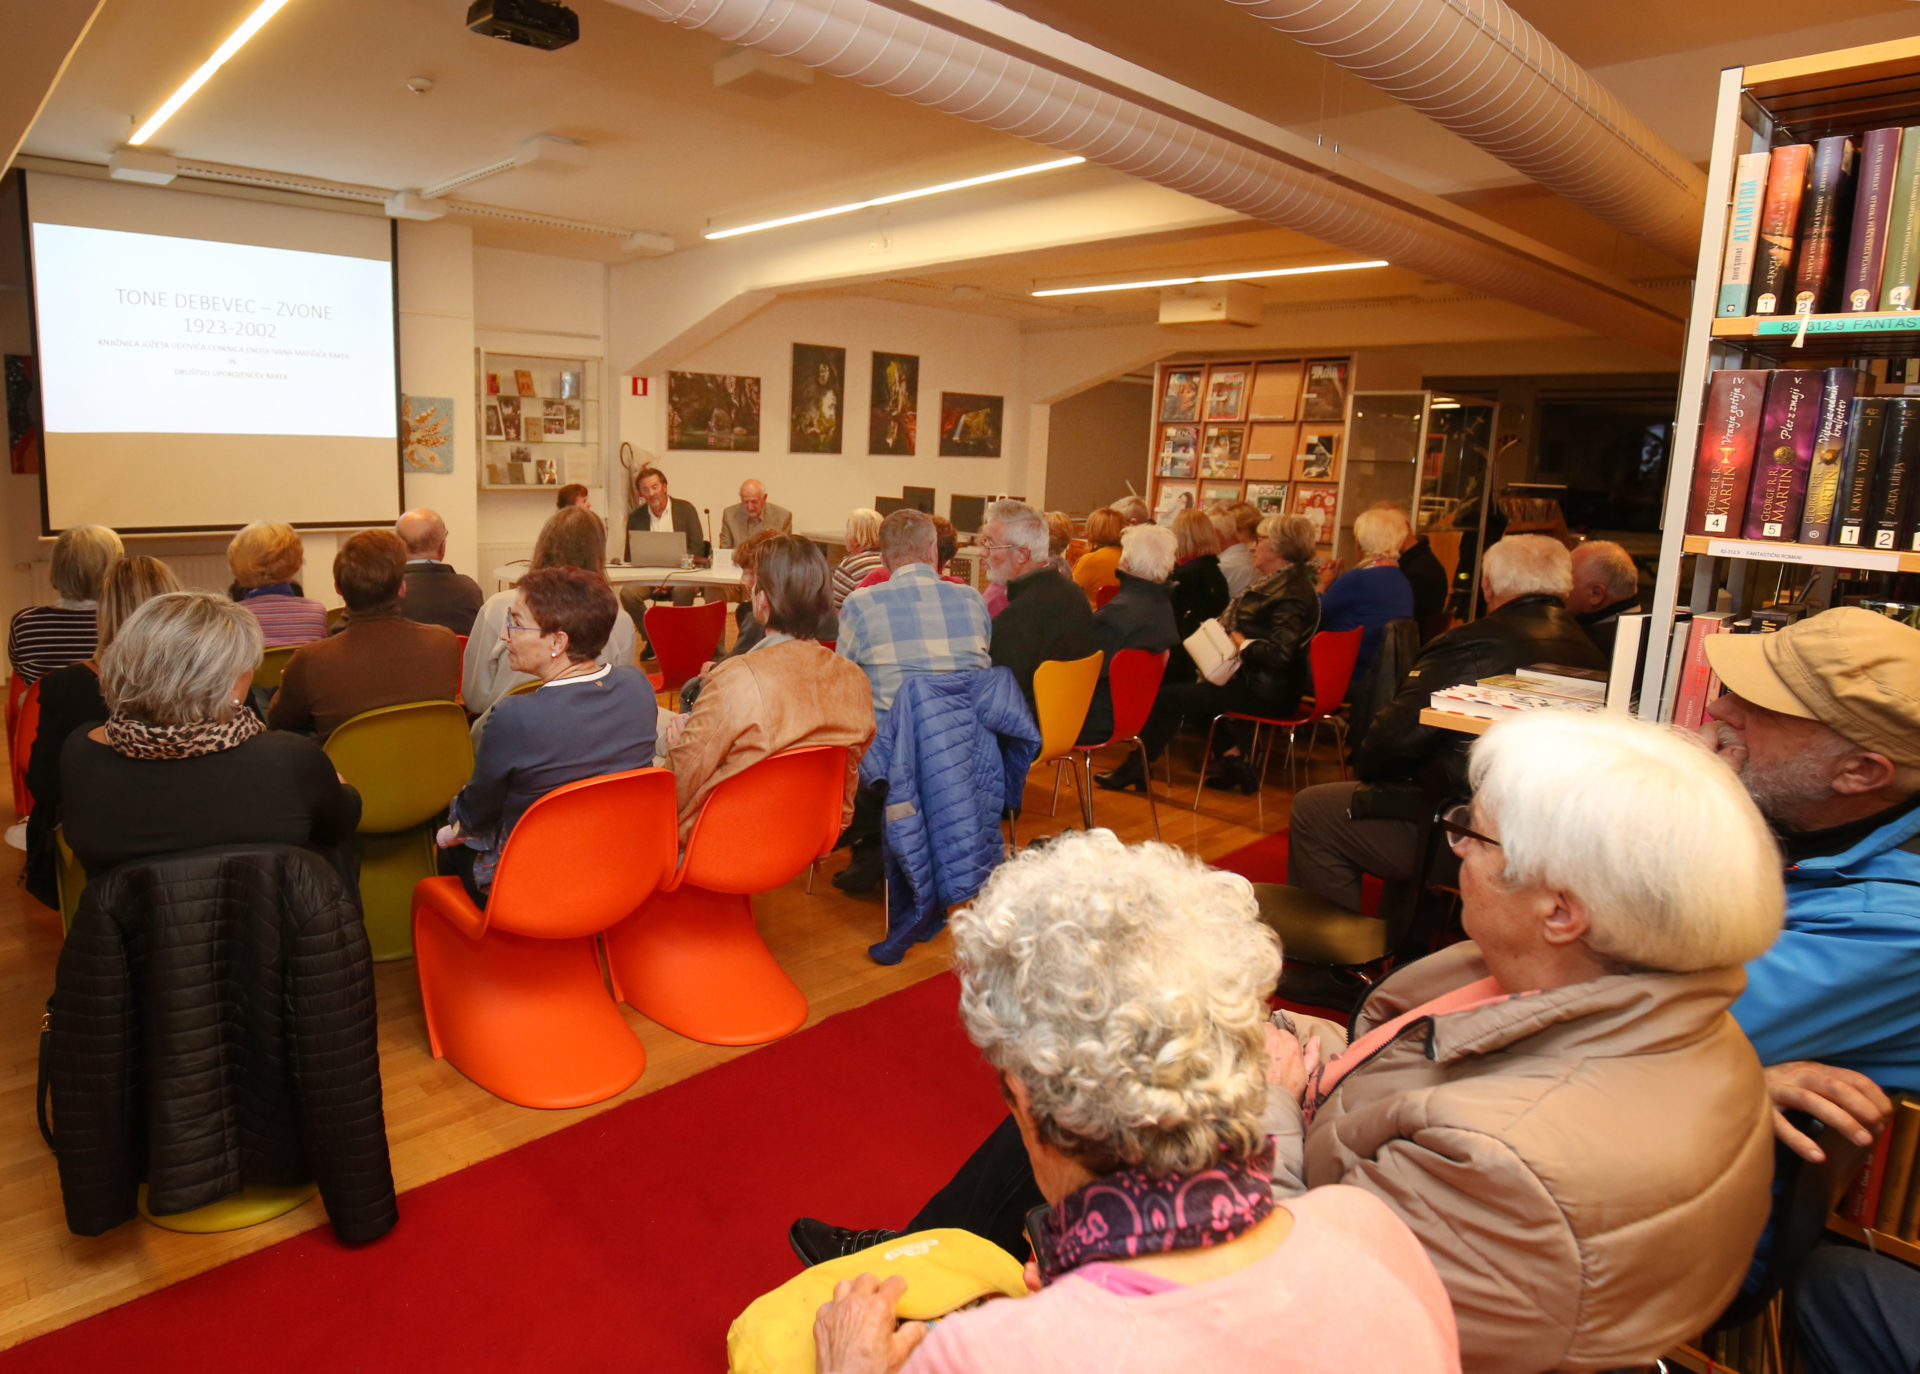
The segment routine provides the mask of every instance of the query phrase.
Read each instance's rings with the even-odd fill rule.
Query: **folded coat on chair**
[[[888,788],[882,835],[888,890],[888,935],[868,952],[879,963],[896,964],[910,945],[931,938],[944,924],[946,907],[972,899],[1005,853],[999,824],[1004,811],[1019,808],[1028,771],[1040,748],[1040,735],[1013,673],[1003,666],[988,669],[910,677],[904,683],[860,767],[861,781],[870,787],[884,780]]]

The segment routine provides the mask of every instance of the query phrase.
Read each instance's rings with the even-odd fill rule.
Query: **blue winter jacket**
[[[1914,807],[1840,854],[1809,859],[1786,869],[1786,927],[1773,948],[1747,965],[1748,987],[1730,1009],[1767,1065],[1806,1058],[1857,1070],[1891,1091],[1920,1091],[1920,807]]]
[[[910,945],[931,938],[944,924],[947,907],[970,900],[1004,856],[1000,825],[1003,809],[1019,807],[1027,773],[1038,752],[1041,738],[1013,673],[1005,667],[908,677],[889,711],[878,716],[879,732],[860,765],[861,782],[870,786],[884,780],[888,786],[882,836],[888,889],[888,937],[868,950],[877,963],[896,964]]]

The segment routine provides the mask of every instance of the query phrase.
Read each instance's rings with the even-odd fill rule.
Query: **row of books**
[[[1704,640],[1718,633],[1773,633],[1803,618],[1807,607],[1795,605],[1757,610],[1738,618],[1727,612],[1679,613],[1670,647],[1662,718],[1690,731],[1698,728],[1704,721],[1707,706],[1722,694],[1722,686],[1705,655]]]
[[[1864,1227],[1911,1242],[1920,1241],[1920,1098],[1902,1094],[1895,1098],[1893,1118],[1879,1136],[1866,1168],[1841,1201],[1838,1214]]]
[[[1859,143],[1843,134],[1745,155],[1737,159],[1717,310],[1720,316],[1914,310],[1920,278],[1920,128],[1870,130]]]
[[[1920,450],[1920,397],[1862,395],[1873,386],[1867,373],[1847,366],[1822,369],[1735,369],[1710,374],[1686,529],[1689,534],[1920,552],[1913,497],[1915,453]]]

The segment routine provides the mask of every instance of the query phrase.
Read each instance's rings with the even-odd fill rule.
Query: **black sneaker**
[[[879,1228],[858,1230],[836,1227],[809,1217],[802,1217],[791,1224],[788,1234],[789,1246],[804,1264],[811,1266],[852,1254],[895,1239],[903,1233]]]
[[[1247,762],[1241,756],[1230,755],[1217,758],[1209,768],[1204,779],[1205,786],[1214,789],[1239,792],[1245,795],[1252,795],[1259,790],[1259,781]]]
[[[831,879],[833,886],[847,894],[862,894],[871,892],[880,886],[884,878],[882,858],[877,847],[870,853],[856,853],[849,864]]]

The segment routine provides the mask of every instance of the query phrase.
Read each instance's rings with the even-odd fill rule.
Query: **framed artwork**
[[[1162,482],[1159,487],[1155,512],[1156,523],[1170,525],[1175,515],[1184,510],[1195,509],[1197,501],[1197,488],[1193,482]]]
[[[673,450],[714,450],[759,451],[761,411],[761,379],[756,377],[669,371],[668,376],[668,449]]]
[[[485,438],[498,440],[505,438],[500,409],[496,401],[490,400],[483,406]]]
[[[1216,504],[1231,505],[1241,501],[1241,485],[1237,482],[1202,482],[1200,490],[1200,500],[1203,506]]]
[[[517,395],[500,395],[494,403],[499,412],[501,425],[501,438],[511,443],[521,440],[521,401]]]
[[[1309,422],[1339,422],[1345,419],[1349,365],[1347,359],[1321,359],[1308,361],[1300,418]]]
[[[454,432],[453,417],[454,403],[451,398],[427,398],[404,396],[403,401],[403,451],[405,468],[409,471],[427,473],[452,473],[454,469],[453,436]]]
[[[1204,478],[1237,479],[1241,478],[1242,449],[1246,432],[1241,428],[1209,427],[1201,460],[1200,476]]]
[[[1168,371],[1161,407],[1160,419],[1163,423],[1186,422],[1198,419],[1202,372],[1198,368]]]
[[[1343,426],[1303,425],[1301,431],[1292,477],[1298,481],[1338,481],[1340,476],[1340,449],[1343,437]]]
[[[1210,376],[1207,394],[1205,418],[1209,420],[1237,420],[1243,418],[1249,374],[1246,368],[1216,368]]]
[[[548,458],[542,458],[535,461],[535,485],[557,485],[557,467],[556,460]]]
[[[564,424],[565,432],[575,434],[581,433],[583,429],[583,408],[578,402],[566,402],[564,406]]]
[[[1263,362],[1257,365],[1251,395],[1248,418],[1253,420],[1294,421],[1298,415],[1303,369],[1299,361]]]
[[[822,453],[839,454],[842,450],[842,417],[844,406],[846,349],[795,343],[792,349],[792,360],[789,427],[789,451],[795,453]]]
[[[1291,489],[1291,513],[1305,516],[1314,522],[1316,529],[1316,544],[1330,544],[1333,538],[1335,513],[1338,497],[1338,485],[1295,483]]]
[[[1195,477],[1198,430],[1195,425],[1176,425],[1163,428],[1157,473],[1161,477],[1189,479]]]
[[[990,395],[942,392],[939,456],[976,457],[1001,457],[1004,397]]]
[[[1245,500],[1256,507],[1262,515],[1285,514],[1289,485],[1285,482],[1248,482],[1245,491]]]
[[[877,352],[871,358],[869,454],[914,455],[917,438],[918,356]]]

